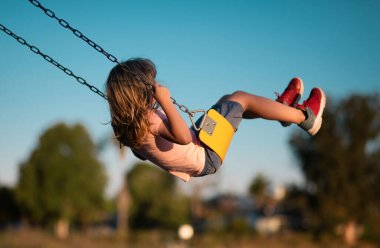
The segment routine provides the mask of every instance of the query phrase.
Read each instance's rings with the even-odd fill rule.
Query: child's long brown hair
[[[111,123],[116,137],[120,143],[133,149],[139,147],[143,139],[149,130],[150,123],[149,118],[149,113],[152,109],[153,101],[151,90],[145,83],[153,85],[155,81],[156,71],[154,63],[148,59],[137,58],[126,61],[114,67],[109,74],[106,84],[106,93],[110,107],[111,119]]]

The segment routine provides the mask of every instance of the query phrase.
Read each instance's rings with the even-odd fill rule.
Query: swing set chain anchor
[[[177,106],[179,110],[180,110],[188,115],[193,127],[196,131],[200,131],[204,123],[206,115],[206,111],[201,109],[197,110],[190,110],[184,105],[179,104],[173,97],[170,97],[172,101],[173,104]],[[198,127],[196,124],[194,118],[197,113],[203,113],[203,117]]]

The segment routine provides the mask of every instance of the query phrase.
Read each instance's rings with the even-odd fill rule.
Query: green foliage
[[[265,197],[268,192],[268,189],[270,185],[270,181],[265,176],[261,174],[257,174],[251,183],[249,187],[249,194],[254,197],[257,198],[261,198]]]
[[[253,232],[246,219],[242,217],[241,218],[237,217],[233,219],[232,219],[230,224],[228,225],[227,229],[227,233],[229,233],[235,235],[241,235],[239,236],[245,235],[249,235],[253,234]]]
[[[259,173],[253,179],[248,188],[249,194],[254,199],[256,208],[263,208],[266,203],[268,196],[268,192],[270,185],[270,180],[266,177],[263,175]]]
[[[14,190],[7,187],[4,187],[0,186],[0,227],[5,226],[10,223],[18,220],[19,216],[19,210],[14,194]]]
[[[58,124],[46,130],[44,134],[42,134],[36,147],[31,153],[28,159],[20,167],[20,176],[16,191],[18,199],[24,211],[32,221],[39,223],[48,223],[53,222],[61,218],[78,221],[80,223],[84,224],[93,219],[96,213],[103,204],[104,200],[103,193],[106,182],[106,177],[101,163],[97,160],[95,152],[95,146],[85,128],[81,125],[68,126],[64,124]]]
[[[300,167],[306,180],[305,193],[312,217],[311,222],[314,229],[320,232],[331,230],[338,224],[352,220],[364,223],[370,220],[375,214],[380,212],[380,190],[379,186],[380,178],[380,149],[378,145],[380,130],[380,95],[367,96],[363,95],[353,95],[334,105],[330,100],[324,115],[323,125],[320,131],[314,138],[299,132],[294,133],[290,142],[293,149],[300,162]]]
[[[187,198],[176,191],[176,187],[175,178],[166,172],[145,163],[137,163],[127,175],[127,184],[129,188],[132,199],[132,205],[130,211],[130,226],[137,228],[153,228],[159,226],[169,228],[176,228],[180,224],[186,223],[189,215],[189,202]]]

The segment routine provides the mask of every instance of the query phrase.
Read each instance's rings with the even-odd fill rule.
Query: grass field
[[[273,237],[263,237],[255,235],[245,235],[237,237],[228,234],[220,235],[204,235],[197,237],[185,242],[178,240],[175,233],[170,233],[157,231],[132,233],[127,238],[119,238],[112,234],[104,235],[97,235],[74,233],[66,240],[58,240],[50,233],[45,231],[33,229],[24,229],[20,230],[16,230],[0,232],[0,247],[34,248],[45,247],[53,248],[80,247],[89,247],[93,248],[104,247],[108,247],[119,248],[117,247],[150,248],[183,248],[187,247],[224,248],[280,248],[315,248],[319,247],[328,248],[346,248],[339,239],[330,239],[319,242],[314,242],[308,235],[292,234],[284,234]],[[372,244],[361,242],[355,247],[372,248],[378,247]]]

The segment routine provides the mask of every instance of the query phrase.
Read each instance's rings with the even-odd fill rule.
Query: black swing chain
[[[0,24],[0,30],[12,37],[21,44],[26,46],[34,53],[41,56],[43,58],[48,62],[52,64],[65,73],[70,76],[75,78],[77,82],[88,87],[91,91],[99,95],[104,99],[108,101],[107,97],[104,93],[94,86],[90,84],[83,78],[75,74],[69,69],[58,62],[48,55],[43,53],[40,49],[33,45],[29,44],[26,40],[21,37],[17,35],[7,28],[4,25]],[[108,53],[99,45],[94,42],[84,35],[78,30],[71,27],[68,22],[63,19],[57,18],[54,12],[44,7],[36,0],[27,0],[35,6],[43,10],[46,15],[52,18],[56,19],[61,26],[70,30],[74,33],[73,34],[80,38],[96,50],[106,56],[106,58],[115,63],[119,65],[125,70],[124,66],[118,61],[116,57]],[[191,121],[193,126],[196,130],[200,130],[201,125],[197,127],[193,119],[197,113],[202,112],[205,118],[206,110],[190,110],[184,105],[179,104],[173,97],[170,97],[174,105],[176,105],[180,110],[188,115]],[[140,81],[152,89],[154,87],[149,83],[139,77]],[[203,124],[204,117],[202,121]]]
[[[71,31],[76,36],[81,39],[96,50],[105,56],[108,60],[121,66],[125,70],[124,66],[120,63],[116,57],[111,54],[107,52],[99,45],[90,39],[77,29],[73,28],[66,20],[57,17],[55,13],[51,10],[41,5],[40,1],[34,0],[27,0],[36,7],[39,8],[49,17],[56,20],[62,27]],[[195,125],[193,119],[196,113],[201,112],[206,112],[203,110],[195,110],[191,111],[184,105],[179,104],[172,96],[171,98],[172,102],[184,113],[188,114],[194,127],[198,129]],[[152,89],[154,87],[149,83],[143,79],[139,77],[138,79],[148,87]]]
[[[19,36],[14,33],[1,24],[0,25],[0,30],[17,40],[20,44],[27,46],[32,52],[39,55],[45,59],[48,62],[52,64],[61,70],[68,75],[73,77],[77,80],[76,81],[83,85],[87,86],[91,91],[97,94],[106,100],[107,100],[107,98],[105,94],[97,88],[94,86],[90,84],[83,78],[73,73],[72,71],[61,64],[48,55],[47,55],[40,51],[40,49],[33,45],[29,44],[26,40]]]
[[[61,26],[72,31],[73,34],[84,41],[89,45],[99,52],[106,56],[110,61],[115,63],[120,64],[116,57],[106,52],[101,46],[97,44],[87,37],[80,31],[70,26],[68,22],[65,20],[57,17],[55,13],[51,10],[42,6],[40,2],[36,0],[27,0],[36,7],[40,8],[45,14],[51,18],[55,19]]]

